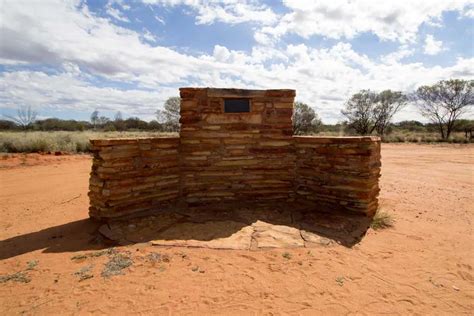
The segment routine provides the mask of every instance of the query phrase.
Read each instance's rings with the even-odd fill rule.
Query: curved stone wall
[[[350,211],[373,216],[378,206],[378,179],[380,175],[380,139],[376,137],[303,137],[293,136],[291,119],[295,90],[253,90],[194,88],[181,88],[181,128],[180,137],[168,138],[100,139],[91,141],[94,156],[90,182],[90,216],[102,219],[130,216],[137,216],[146,212],[171,208],[228,203],[232,204],[253,202],[266,203],[291,202],[304,204],[317,210],[332,211]],[[226,113],[224,103],[229,100],[245,100],[248,112]]]
[[[175,204],[179,194],[180,171],[178,157],[179,137],[171,138],[148,138],[126,139],[103,139],[91,140],[91,149],[94,155],[90,179],[89,193],[90,203],[89,213],[92,218],[111,218],[139,214],[154,209],[161,209]]]

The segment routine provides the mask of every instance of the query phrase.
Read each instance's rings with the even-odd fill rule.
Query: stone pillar
[[[255,202],[261,200],[286,201],[294,199],[293,183],[295,160],[292,136],[292,114],[295,90],[251,90],[200,88],[180,88],[181,100],[181,144],[180,148],[183,198],[190,205],[229,201]],[[249,103],[248,112],[228,113],[225,106],[235,102]]]

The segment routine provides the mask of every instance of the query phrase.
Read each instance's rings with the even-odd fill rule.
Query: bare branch
[[[33,110],[31,106],[20,106],[17,110],[17,114],[16,116],[8,115],[4,115],[4,117],[25,129],[36,121],[36,118],[38,113],[34,110]]]

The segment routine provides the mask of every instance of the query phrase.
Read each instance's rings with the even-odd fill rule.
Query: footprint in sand
[[[468,281],[474,281],[474,277],[473,276],[469,271],[472,271],[472,266],[468,264],[464,264],[460,263],[456,264],[458,268],[462,269],[463,270],[458,270],[457,273],[461,278],[462,279]],[[465,270],[469,270],[467,271]]]
[[[464,271],[457,271],[457,274],[464,280],[470,281],[474,281],[474,277],[468,272]]]

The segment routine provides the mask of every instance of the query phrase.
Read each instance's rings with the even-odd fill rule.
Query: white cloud
[[[113,0],[109,0],[105,8],[106,8],[106,13],[114,18],[119,21],[127,23],[130,23],[130,20],[126,17],[125,17],[120,9],[114,8],[114,4],[118,5],[120,7],[125,9],[129,9],[130,7],[126,5],[123,4],[122,1]]]
[[[440,41],[436,40],[435,39],[433,35],[427,35],[425,39],[424,48],[424,53],[428,55],[436,55],[443,51],[443,42],[439,40]]]
[[[151,33],[148,29],[144,28],[144,33],[142,34],[142,38],[150,42],[156,43],[157,41],[157,37]]]
[[[0,63],[10,65],[43,65],[55,67],[59,73],[49,74],[39,71],[21,71],[9,70],[0,74],[0,100],[3,106],[11,107],[24,104],[51,108],[89,111],[95,108],[117,111],[146,118],[152,118],[154,112],[168,96],[177,95],[179,86],[209,86],[247,88],[292,88],[297,90],[297,98],[315,107],[326,122],[334,122],[342,118],[339,114],[345,100],[359,89],[370,88],[374,90],[393,89],[408,91],[422,84],[430,84],[439,80],[453,77],[471,79],[474,75],[474,58],[456,60],[451,67],[425,66],[420,63],[400,63],[401,58],[411,53],[409,47],[402,45],[398,51],[379,62],[355,51],[349,43],[340,42],[330,47],[317,49],[303,44],[289,45],[283,49],[259,46],[253,48],[249,53],[230,49],[221,45],[215,45],[212,54],[191,56],[163,46],[151,46],[143,39],[144,35],[113,24],[110,20],[93,15],[85,6],[78,6],[76,2],[56,2],[50,0],[22,5],[18,2],[8,2],[0,12],[0,36],[2,40],[0,47]],[[117,86],[116,82],[123,82],[134,89],[98,87],[92,82],[103,82],[112,86]],[[412,118],[413,112],[404,112],[401,119]]]
[[[141,40],[142,35],[136,32],[116,26],[106,19],[95,16],[88,11],[87,7],[77,7],[74,2],[49,1],[33,2],[25,6],[18,2],[7,2],[0,14],[0,36],[2,40],[0,47],[0,58],[10,64],[19,64],[23,63],[36,64],[60,65],[64,62],[74,63],[90,73],[115,80],[138,82],[143,85],[155,87],[159,84],[183,80],[190,73],[197,61],[194,57],[180,54],[173,50],[165,47],[152,47]]]
[[[335,39],[350,39],[364,32],[371,32],[383,40],[399,41],[403,43],[414,42],[419,28],[424,23],[439,26],[442,13],[446,11],[455,10],[463,12],[469,8],[470,0],[433,0],[429,1],[415,0],[382,1],[364,0],[339,0],[323,1],[301,0],[284,0],[284,4],[291,11],[278,19],[278,23],[261,28],[254,36],[259,43],[266,44],[273,38],[274,41],[286,34],[296,34],[304,38],[317,35]]]
[[[3,107],[14,108],[23,105],[28,105],[36,108],[39,112],[48,110],[75,111],[89,113],[96,109],[103,111],[119,111],[130,116],[139,116],[146,119],[154,119],[154,113],[164,102],[168,97],[177,95],[177,90],[173,88],[161,88],[154,91],[139,90],[135,89],[123,90],[108,87],[104,88],[97,87],[93,85],[74,73],[65,72],[65,73],[49,75],[41,72],[31,71],[19,71],[0,74],[0,84],[9,88],[0,92],[0,99]]]
[[[123,16],[122,12],[115,8],[111,7],[107,7],[106,11],[108,15],[109,15],[116,19],[117,20],[124,22],[129,23],[130,21],[127,17]]]
[[[465,17],[470,18],[474,18],[474,3],[470,3],[469,6],[468,4],[462,15],[460,18]]]
[[[389,64],[399,63],[401,60],[414,54],[414,49],[409,47],[408,45],[401,45],[398,50],[389,54],[385,55],[381,57],[382,62]]]
[[[157,15],[154,15],[155,20],[159,22],[160,24],[165,25],[166,25],[166,23],[164,19]]]
[[[262,4],[257,4],[255,1],[241,0],[165,0],[142,0],[143,3],[157,5],[169,6],[186,5],[196,12],[196,24],[212,24],[216,22],[221,22],[231,24],[235,24],[247,22],[253,22],[265,25],[275,23],[277,20],[277,15],[269,8]]]

